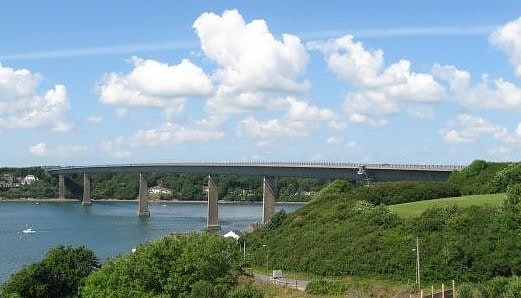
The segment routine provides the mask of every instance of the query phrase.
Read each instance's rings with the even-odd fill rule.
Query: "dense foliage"
[[[50,250],[41,261],[25,267],[11,276],[7,282],[0,289],[0,297],[29,297],[33,298],[44,297],[67,297],[76,295],[78,287],[86,276],[100,266],[93,252],[83,247],[76,248],[60,246]]]
[[[342,181],[335,181],[323,190],[306,206],[285,218],[282,224],[275,229],[262,229],[245,237],[250,249],[249,261],[259,266],[265,265],[265,252],[262,248],[263,244],[270,246],[270,268],[312,273],[326,276],[347,275],[387,278],[402,281],[415,280],[415,254],[412,250],[415,246],[415,239],[419,236],[422,265],[422,276],[425,281],[439,281],[455,279],[462,281],[484,281],[496,276],[508,276],[521,274],[521,213],[518,208],[496,208],[474,207],[462,209],[456,207],[432,209],[427,211],[419,217],[409,220],[401,219],[385,207],[357,200],[358,189],[350,190],[348,184]]]
[[[345,284],[337,281],[319,280],[316,280],[309,282],[306,288],[306,292],[310,294],[317,295],[343,295],[347,292],[348,288]]]
[[[448,182],[457,186],[462,195],[473,194],[482,194],[502,192],[506,191],[506,185],[501,185],[500,188],[498,183],[494,181],[497,173],[507,167],[510,163],[502,163],[488,162],[481,160],[476,160],[463,170],[453,172],[449,178]]]
[[[85,284],[80,291],[81,297],[225,297],[227,293],[233,290],[236,285],[238,275],[241,273],[242,258],[239,247],[233,239],[226,238],[210,233],[191,233],[182,235],[170,235],[158,241],[138,247],[135,253],[111,260],[98,271],[93,273],[86,278]]]
[[[459,190],[452,184],[444,182],[429,182],[407,181],[402,181],[400,182],[389,182],[377,183],[373,186],[356,188],[350,195],[350,199],[363,200],[376,205],[383,204],[387,205],[398,204],[407,202],[420,201],[425,200],[460,196]]]
[[[457,288],[457,297],[462,298],[472,298],[476,297],[491,298],[512,298],[521,297],[521,278],[517,276],[510,277],[510,278],[499,276],[488,281],[481,283],[467,283],[463,284]]]

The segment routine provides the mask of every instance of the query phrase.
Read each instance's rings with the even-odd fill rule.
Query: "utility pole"
[[[418,285],[418,289],[421,289],[421,285],[420,268],[420,244],[418,240],[418,237],[416,237],[416,282]]]

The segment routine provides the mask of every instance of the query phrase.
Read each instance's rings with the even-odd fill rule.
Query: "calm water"
[[[49,248],[60,244],[77,246],[83,245],[95,251],[96,255],[102,260],[108,257],[126,253],[139,244],[150,240],[159,238],[171,232],[184,232],[204,229],[206,222],[207,205],[200,203],[186,204],[166,203],[150,203],[151,218],[141,219],[137,217],[137,202],[97,202],[89,207],[84,207],[78,202],[56,203],[49,202],[36,205],[30,202],[0,202],[0,283],[5,282],[10,275],[24,265],[40,260]],[[262,205],[220,204],[219,209],[219,219],[223,231],[234,229],[243,229],[253,222],[260,222]],[[284,209],[289,213],[303,205],[282,204],[276,206],[276,210]],[[26,224],[31,226],[38,232],[34,234],[22,234],[21,231],[26,228]]]

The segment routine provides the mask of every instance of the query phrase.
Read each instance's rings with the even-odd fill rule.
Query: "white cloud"
[[[37,144],[29,148],[29,153],[33,155],[41,157],[46,156],[58,156],[61,158],[65,158],[79,156],[88,154],[90,151],[88,147],[83,145],[61,145],[55,148],[49,149],[44,141]]]
[[[304,73],[309,59],[307,51],[297,36],[283,33],[282,40],[277,40],[269,30],[265,20],[256,20],[246,23],[237,10],[225,11],[221,16],[211,13],[204,13],[194,22],[193,26],[200,40],[202,50],[206,56],[215,62],[218,67],[212,78],[218,83],[216,94],[207,102],[207,112],[215,114],[225,114],[256,110],[264,108],[267,95],[275,93],[284,93],[303,92],[308,89],[308,83],[299,81],[298,77]]]
[[[268,145],[280,140],[287,139],[305,137],[311,135],[321,123],[328,123],[330,127],[337,129],[340,125],[338,121],[339,117],[335,112],[312,105],[308,102],[291,97],[287,97],[285,100],[279,103],[280,107],[286,107],[286,112],[278,119],[271,119],[264,121],[260,121],[252,116],[245,118],[239,125],[237,129],[238,136],[244,136],[259,140],[257,145]]]
[[[5,130],[23,128],[49,128],[55,131],[67,131],[71,129],[72,125],[64,121],[65,116],[69,108],[69,104],[65,86],[61,85],[56,85],[42,96],[37,94],[37,88],[41,80],[41,76],[33,73],[25,69],[15,69],[4,66],[0,63],[0,131]]]
[[[46,144],[42,142],[39,143],[29,148],[29,153],[33,155],[42,157],[43,156],[47,156],[49,153]]]
[[[97,124],[102,122],[103,120],[103,118],[99,116],[89,116],[88,118],[87,116],[87,121],[89,121],[89,122]]]
[[[507,128],[501,126],[493,123],[483,118],[474,116],[469,114],[459,114],[455,123],[449,123],[449,127],[439,130],[442,137],[447,143],[460,144],[469,144],[474,143],[483,135],[489,135],[498,142],[509,145],[521,144],[521,136],[510,133]]]
[[[352,141],[346,141],[342,138],[338,137],[330,137],[326,139],[326,144],[332,146],[341,146],[347,148],[352,148],[356,147],[356,142]]]
[[[412,110],[423,110],[422,116],[430,114],[430,105],[440,102],[445,98],[445,88],[437,82],[430,73],[418,73],[411,71],[411,62],[403,59],[384,68],[384,52],[380,49],[372,51],[366,50],[361,42],[355,41],[351,35],[346,36],[326,41],[317,41],[307,43],[308,48],[321,51],[324,55],[329,68],[340,77],[339,78],[355,87],[354,91],[348,93],[345,100],[344,109],[352,123],[364,123],[374,126],[381,126],[387,123],[384,117],[388,115],[400,113],[403,106],[412,107]],[[413,116],[418,116],[418,113],[412,113]],[[423,104],[421,108],[416,107]]]
[[[105,104],[114,105],[120,107],[146,107],[167,108],[177,110],[183,110],[186,97],[197,97],[209,95],[213,89],[212,83],[202,69],[185,59],[179,64],[173,66],[149,59],[145,60],[137,57],[133,57],[132,62],[134,66],[133,70],[129,74],[123,75],[114,73],[106,74],[98,88],[100,96],[100,101]]]
[[[327,137],[326,144],[330,145],[335,146],[342,144],[343,140],[341,138],[335,137],[329,137],[328,139]]]
[[[138,130],[133,136],[129,138],[129,144],[132,146],[146,145],[153,146],[163,143],[174,143],[197,142],[202,142],[214,140],[222,138],[225,134],[221,131],[213,128],[203,122],[196,123],[188,126],[183,126],[170,122],[166,122],[157,128],[146,130]]]
[[[449,83],[450,89],[454,96],[466,106],[473,109],[482,108],[509,109],[515,108],[517,109],[521,108],[521,89],[512,83],[501,78],[497,79],[491,80],[485,75],[482,76],[481,81],[473,85],[471,82],[471,76],[469,72],[459,69],[452,65],[435,65],[433,70],[434,75]]]
[[[491,42],[505,51],[510,58],[510,63],[514,66],[516,75],[521,77],[521,17],[517,19],[510,22],[499,28],[492,33],[490,37]]]
[[[126,149],[121,149],[127,147],[126,145],[123,137],[119,137],[112,141],[103,141],[100,146],[101,150],[106,153],[113,157],[118,158],[120,159],[129,157],[132,155],[131,151],[130,151]]]

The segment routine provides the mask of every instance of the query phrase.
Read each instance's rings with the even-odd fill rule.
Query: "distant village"
[[[0,188],[6,189],[7,188],[16,188],[25,185],[29,185],[39,180],[38,176],[32,175],[27,175],[24,177],[17,177],[13,174],[9,173],[2,173],[4,174],[0,174]]]

